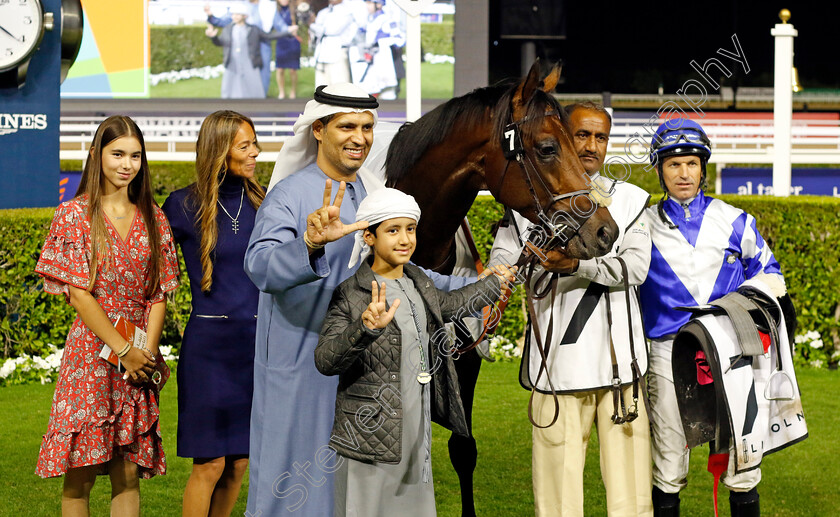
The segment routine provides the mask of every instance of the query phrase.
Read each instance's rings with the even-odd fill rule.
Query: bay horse
[[[450,274],[456,261],[455,238],[457,230],[480,191],[489,190],[498,201],[545,228],[548,235],[564,237],[550,241],[563,243],[565,254],[575,258],[588,259],[607,253],[618,235],[618,228],[606,209],[589,199],[590,183],[572,143],[565,113],[557,101],[549,94],[555,87],[560,73],[556,66],[543,81],[537,61],[522,81],[515,85],[480,88],[442,104],[416,121],[402,126],[388,147],[385,176],[387,185],[413,195],[422,210],[422,219],[417,228],[417,246],[411,261],[442,274]],[[475,440],[453,434],[449,441],[450,459],[459,477],[463,516],[474,516],[473,477],[477,455]],[[472,403],[481,360],[473,349],[455,361],[469,427],[472,431]],[[473,337],[457,336],[461,343],[471,344]]]

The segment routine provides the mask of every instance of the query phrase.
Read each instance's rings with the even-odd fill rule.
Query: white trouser
[[[651,410],[653,422],[652,431],[653,484],[665,493],[676,493],[686,486],[689,467],[689,455],[674,387],[671,361],[673,340],[652,340],[648,381]],[[728,470],[721,479],[724,485],[732,491],[745,492],[757,486],[761,478],[760,468],[738,474],[734,473],[734,449],[730,443],[730,458]]]
[[[333,61],[329,63],[316,63],[315,70],[315,86],[335,84],[338,83],[350,82],[351,78],[349,64],[348,52],[346,48],[338,50]]]

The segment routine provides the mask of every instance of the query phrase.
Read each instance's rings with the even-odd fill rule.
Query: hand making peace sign
[[[359,221],[352,224],[346,225],[340,220],[340,209],[346,186],[345,182],[341,181],[335,200],[331,205],[331,189],[333,180],[328,179],[326,183],[323,200],[323,206],[308,216],[305,240],[310,251],[321,248],[326,244],[337,240],[346,235],[368,227],[368,221]]]
[[[376,281],[372,281],[372,301],[362,315],[363,324],[372,330],[385,328],[393,318],[397,309],[400,304],[400,299],[395,299],[390,309],[387,309],[386,294],[386,284],[383,282],[380,290]]]

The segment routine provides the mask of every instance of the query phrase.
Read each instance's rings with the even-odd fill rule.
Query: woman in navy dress
[[[296,35],[289,35],[276,40],[276,54],[275,61],[276,75],[279,92],[278,99],[285,99],[285,81],[284,70],[288,68],[291,87],[288,94],[288,99],[296,99],[298,72],[300,67],[301,45],[300,41]],[[273,30],[280,32],[288,32],[290,28],[298,25],[292,21],[294,13],[290,4],[290,0],[277,0],[277,8],[274,20]]]
[[[197,140],[196,183],[171,194],[162,207],[169,219],[175,241],[181,246],[191,287],[192,311],[184,334],[177,373],[179,410],[177,441],[178,456],[194,458],[193,468],[184,492],[183,515],[229,515],[236,502],[243,477],[248,465],[250,411],[253,388],[253,367],[258,291],[243,271],[244,255],[264,191],[254,178],[258,147],[253,123],[249,118],[231,111],[216,111],[204,120]]]

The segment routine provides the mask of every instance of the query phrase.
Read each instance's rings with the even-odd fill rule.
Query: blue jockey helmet
[[[652,138],[650,150],[651,164],[661,164],[665,157],[681,155],[699,155],[705,164],[711,156],[711,143],[702,127],[695,121],[684,118],[673,118],[661,124]]]
[[[686,118],[672,118],[660,125],[652,138],[650,150],[650,159],[652,164],[656,166],[663,191],[667,191],[662,176],[662,164],[666,158],[674,156],[695,155],[700,158],[702,167],[701,189],[706,180],[706,165],[711,155],[711,143],[701,125],[694,121]]]

